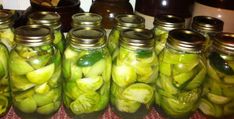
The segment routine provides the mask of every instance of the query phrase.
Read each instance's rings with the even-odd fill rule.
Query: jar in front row
[[[225,116],[233,116],[234,114],[234,82],[234,48],[233,50],[234,44],[234,34],[232,33],[218,33],[213,39],[212,49],[209,53],[207,60],[207,67],[208,75],[205,83],[204,84],[204,94],[205,94],[201,101],[199,108],[205,115],[211,116],[217,118],[229,118]]]
[[[125,30],[121,33],[120,44],[119,48],[116,48],[117,55],[113,58],[112,73],[111,96],[111,103],[112,109],[120,118],[125,119],[142,119],[150,112],[152,105],[154,101],[154,86],[158,71],[158,61],[156,55],[154,51],[154,45],[153,34],[150,30],[142,29],[128,29],[130,30]]]
[[[154,33],[155,37],[154,35],[155,41],[155,49],[157,56],[162,51],[166,44],[167,39],[169,32],[170,31],[176,29],[180,29],[185,28],[185,20],[183,18],[172,15],[157,15],[159,16],[155,17],[154,22]]]
[[[207,57],[207,52],[209,52],[209,49],[213,41],[212,40],[215,35],[216,34],[222,32],[223,28],[224,22],[216,18],[208,16],[195,16],[193,19],[191,26],[191,27],[194,31],[198,32],[203,35],[206,39],[206,41],[203,47],[203,51]]]
[[[29,21],[28,19],[29,24],[33,25],[34,24],[50,27],[52,30],[53,28],[53,33],[54,37],[53,42],[57,48],[61,53],[63,53],[65,48],[65,38],[62,32],[61,33],[61,28],[60,15],[54,12],[41,11],[39,12],[35,12],[29,15],[28,17]]]
[[[164,114],[168,117],[181,119],[182,118],[187,118],[198,108],[198,104],[201,98],[202,90],[202,85],[205,79],[206,73],[206,67],[203,55],[201,53],[202,47],[205,40],[203,36],[198,33],[185,29],[177,29],[169,32],[166,46],[160,54],[159,57],[159,76],[156,81],[155,98],[156,108],[163,111]]]
[[[11,50],[14,46],[15,45],[14,38],[13,26],[12,26],[14,22],[15,16],[14,18],[14,13],[12,11],[6,10],[0,10],[0,41],[9,49],[7,50]]]
[[[64,104],[66,108],[67,114],[73,118],[92,119],[96,119],[102,115],[108,105],[109,101],[110,80],[111,72],[111,57],[106,46],[106,42],[105,31],[100,28],[75,28],[70,31],[70,38],[69,44],[64,53],[63,66],[63,73],[65,78],[64,87]]]
[[[2,43],[0,43],[0,118],[7,114],[8,111],[11,105],[10,86],[9,83],[8,66],[9,56],[7,47]]]
[[[112,56],[113,54],[115,49],[118,48],[120,36],[121,31],[123,31],[125,29],[140,28],[144,28],[145,26],[145,22],[144,18],[136,15],[124,14],[120,14],[122,15],[118,15],[115,19],[116,20],[116,24],[115,26],[111,31],[108,38],[108,48]]]
[[[61,76],[61,56],[59,51],[52,45],[53,36],[51,32],[50,28],[41,26],[33,25],[29,25],[27,26],[21,26],[15,30],[15,35],[16,47],[11,51],[9,61],[9,68],[10,80],[13,103],[14,110],[19,117],[26,119],[35,119],[48,118],[54,114],[59,109],[61,102],[61,85],[62,81]]]
[[[72,22],[71,26],[74,28],[81,27],[102,27],[102,16],[98,14],[94,13],[77,13],[73,15],[72,16]]]

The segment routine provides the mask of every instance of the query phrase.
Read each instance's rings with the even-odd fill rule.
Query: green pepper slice
[[[89,54],[83,56],[78,60],[77,65],[81,67],[85,67],[90,66],[94,64],[98,61],[103,58],[103,56],[102,52],[98,51],[94,51]]]

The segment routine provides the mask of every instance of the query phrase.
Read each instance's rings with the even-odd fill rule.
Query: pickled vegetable
[[[9,63],[10,77],[11,88],[13,98],[14,108],[18,110],[25,115],[30,114],[41,115],[46,117],[54,113],[59,109],[61,102],[61,93],[62,95],[61,88],[61,59],[60,52],[53,47],[55,46],[46,45],[31,47],[21,45],[17,45],[15,49],[11,51]]]
[[[163,49],[165,47],[168,35],[168,31],[158,28],[156,29],[155,30],[155,51],[158,56]]]
[[[64,92],[64,102],[67,109],[73,114],[77,116],[102,111],[107,107],[109,100],[110,81],[111,69],[111,58],[107,48],[103,48],[90,50],[77,50],[70,46],[65,50],[63,64],[64,66],[63,71],[65,79]]]
[[[7,50],[11,50],[15,44],[14,38],[14,34],[12,29],[10,28],[2,28],[4,29],[0,29],[0,34],[1,42],[9,49]]]
[[[58,48],[61,53],[63,53],[65,48],[65,38],[61,31],[57,30],[55,30],[54,33],[54,41],[53,42],[57,48]]]
[[[167,116],[175,118],[183,118],[187,117],[197,109],[200,98],[202,91],[201,87],[205,79],[206,73],[206,68],[204,63],[201,59],[200,54],[192,53],[182,53],[173,49],[166,48],[160,53],[159,58],[159,62],[160,66],[159,71],[159,76],[156,81],[156,90],[155,92],[158,97],[155,97],[155,101],[156,105],[164,111],[167,115]]]

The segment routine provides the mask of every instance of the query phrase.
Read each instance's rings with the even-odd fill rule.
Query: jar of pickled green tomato
[[[102,17],[101,15],[94,13],[77,13],[73,15],[72,16],[72,22],[71,26],[74,28],[79,27],[101,27]]]
[[[208,16],[195,16],[193,19],[191,26],[191,27],[194,31],[198,32],[203,35],[206,39],[206,41],[204,45],[204,51],[206,55],[212,43],[212,39],[213,39],[212,37],[216,34],[220,32],[222,32],[224,24],[224,22],[216,18]]]
[[[109,99],[110,82],[111,70],[111,57],[106,46],[106,42],[105,31],[100,28],[75,28],[70,31],[70,38],[69,44],[64,53],[63,66],[63,73],[65,78],[64,85],[64,102],[65,108],[68,114],[73,118],[95,119],[102,115],[108,105]]]
[[[166,44],[167,36],[168,38],[169,31],[176,29],[180,29],[185,28],[185,22],[184,18],[179,17],[172,15],[157,15],[159,16],[155,17],[153,24],[154,24],[154,28],[153,31],[154,29],[155,41],[155,49],[157,56],[162,51]]]
[[[9,49],[7,50],[11,50],[15,44],[14,39],[13,25],[15,17],[13,12],[8,10],[0,10],[0,41]]]
[[[62,32],[61,33],[61,28],[60,15],[58,13],[45,11],[41,11],[39,12],[35,12],[29,15],[28,17],[29,21],[28,19],[28,24],[35,24],[45,26],[47,26],[54,30],[53,31],[54,37],[53,42],[57,48],[58,48],[61,53],[63,53],[65,48],[65,38]]]
[[[145,21],[143,17],[135,15],[126,14],[123,14],[116,16],[115,21],[116,19],[116,24],[114,28],[111,31],[108,38],[108,48],[111,54],[112,56],[114,51],[117,47],[118,47],[120,35],[120,32],[125,29],[140,28],[144,28],[145,26]]]
[[[158,71],[158,61],[156,55],[154,51],[154,45],[153,34],[150,30],[142,29],[130,29],[122,31],[120,41],[120,46],[116,49],[118,53],[117,53],[116,57],[113,57],[112,73],[111,96],[111,103],[113,111],[119,116],[123,119],[141,119],[148,114],[151,109],[152,105],[154,101],[154,86]]]
[[[11,105],[10,86],[9,88],[9,81],[8,68],[8,64],[9,56],[7,47],[2,43],[0,43],[0,58],[1,56],[0,61],[0,118],[5,115],[8,111]]]
[[[208,74],[206,82],[204,84],[204,94],[205,94],[202,99],[200,104],[199,109],[206,115],[218,118],[228,118],[225,116],[233,116],[234,114],[234,92],[233,94],[234,88],[234,48],[233,50],[234,44],[234,34],[232,33],[220,33],[215,36],[213,40],[212,49],[209,53],[207,60],[207,69]]]
[[[53,37],[51,29],[49,27],[34,25],[29,25],[18,27],[15,31],[15,37],[16,47],[11,51],[9,61],[9,69],[11,89],[14,110],[18,116],[25,119],[30,118],[48,118],[54,114],[59,108],[61,103],[62,95],[61,97],[62,92],[61,91],[62,87],[61,80],[61,56],[59,51],[52,45]]]
[[[185,29],[177,29],[169,32],[166,46],[160,54],[159,57],[159,76],[156,80],[156,84],[155,97],[156,108],[164,113],[168,117],[181,119],[182,118],[187,118],[198,108],[198,104],[201,98],[202,90],[202,85],[205,79],[206,73],[206,67],[203,55],[201,53],[202,47],[205,40],[203,36],[198,33]]]

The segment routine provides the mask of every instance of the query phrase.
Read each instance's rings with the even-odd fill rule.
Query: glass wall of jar
[[[176,29],[180,29],[185,28],[185,21],[182,17],[178,17],[173,15],[157,15],[159,16],[155,17],[154,21],[153,25],[154,24],[155,46],[155,50],[157,55],[162,51],[166,44],[167,36],[168,38],[169,31]]]
[[[217,33],[222,32],[223,28],[224,22],[216,18],[208,16],[195,16],[193,19],[191,26],[191,27],[194,31],[198,32],[203,35],[206,39],[206,41],[204,45],[204,52],[208,52],[206,51],[209,50],[210,45],[211,47],[213,36]]]
[[[105,31],[100,28],[75,28],[70,31],[70,39],[69,44],[64,53],[63,66],[63,73],[65,78],[64,87],[64,100],[65,108],[68,114],[73,118],[79,118],[96,119],[104,113],[105,109],[108,105],[109,101],[110,79],[111,73],[111,57],[106,46],[106,42]]]
[[[10,87],[9,83],[8,66],[9,56],[7,47],[2,43],[0,43],[0,118],[4,116],[8,111],[10,107],[12,102],[11,103]]]
[[[103,22],[103,27],[106,29],[112,29],[114,26],[115,21],[115,17],[119,14],[133,14],[133,9],[130,3],[129,4],[129,0],[93,0],[93,2],[90,8],[90,11],[88,12],[100,14],[103,18],[102,24]]]
[[[28,19],[28,24],[34,24],[46,26],[47,26],[54,30],[53,31],[54,37],[53,42],[57,48],[58,48],[61,53],[63,53],[65,48],[65,38],[62,32],[61,33],[61,28],[60,15],[54,12],[41,11],[39,12],[35,12],[29,15],[28,17],[29,21]]]
[[[61,97],[62,91],[61,76],[61,56],[59,51],[55,47],[52,43],[53,37],[52,32],[50,28],[44,26],[32,25],[25,26],[21,26],[15,30],[15,35],[16,47],[11,51],[9,61],[9,71],[11,88],[13,103],[14,110],[19,117],[27,119],[35,119],[48,118],[51,116],[59,109],[61,103],[62,95]]]
[[[156,81],[155,100],[157,110],[162,110],[163,113],[168,117],[181,119],[182,118],[187,118],[198,108],[198,104],[201,98],[202,90],[202,85],[206,75],[206,67],[203,55],[201,55],[202,46],[205,41],[204,37],[198,33],[185,29],[177,29],[169,32],[166,46],[160,54],[159,57],[159,76]]]
[[[113,57],[112,73],[111,96],[111,103],[112,109],[120,118],[125,119],[143,119],[149,112],[151,110],[152,104],[154,101],[154,86],[158,71],[158,60],[156,55],[154,51],[154,47],[153,32],[149,30],[145,29],[130,29],[128,30],[124,30],[121,34],[120,42],[120,46],[115,50],[118,50],[117,56]]]
[[[0,10],[0,39],[3,44],[9,49],[7,50],[11,50],[15,44],[14,39],[14,34],[12,24],[13,26],[14,20],[14,13],[12,11],[6,10]]]
[[[111,54],[112,56],[114,51],[118,46],[120,37],[120,35],[121,31],[125,29],[140,28],[144,28],[145,26],[145,22],[144,18],[136,15],[124,14],[120,14],[122,15],[118,15],[115,19],[116,20],[116,24],[115,26],[110,33],[108,39],[108,48]]]
[[[98,14],[94,13],[77,13],[73,15],[72,18],[72,22],[71,26],[74,28],[81,27],[102,27],[102,16]]]
[[[234,111],[233,107],[234,103],[234,92],[233,94],[234,88],[234,48],[234,34],[232,33],[218,33],[214,38],[212,48],[207,59],[207,67],[208,75],[205,83],[204,84],[204,95],[201,101],[199,108],[205,115],[207,115],[218,118],[228,118],[224,116],[232,116],[234,115]]]

